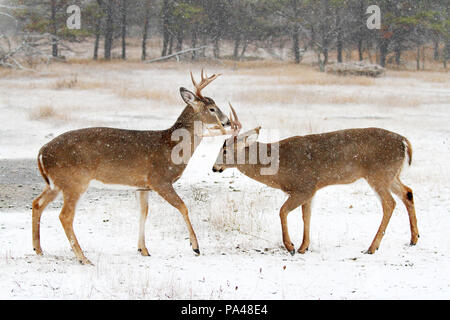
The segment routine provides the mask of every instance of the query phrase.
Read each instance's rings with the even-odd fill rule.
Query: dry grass
[[[0,67],[0,79],[13,79],[27,76],[26,77],[34,78],[39,74],[30,70],[25,70],[15,69]]]
[[[218,211],[214,210],[218,203],[208,203],[211,207],[209,216],[208,217],[208,222],[217,229],[228,232],[233,230],[248,234],[261,235],[265,232],[263,219],[259,202],[254,200],[246,201],[241,201],[233,200],[237,196],[232,197],[227,195],[227,201],[218,207],[224,208],[226,209]],[[240,205],[237,205],[239,201]]]
[[[242,91],[236,94],[235,99],[245,104],[255,104],[259,105],[264,104],[268,105],[273,104],[303,104],[307,105],[318,104],[343,105],[348,104],[360,104],[384,106],[407,107],[415,107],[425,103],[431,103],[426,97],[402,97],[392,94],[377,96],[373,96],[362,93],[340,93],[323,91],[317,92],[318,91],[310,92],[291,87],[287,88],[278,87],[271,89],[254,89],[250,91]]]
[[[77,75],[72,76],[74,77],[68,78],[58,79],[55,84],[54,87],[56,89],[70,89],[75,88],[78,82]]]
[[[346,76],[346,77],[319,72],[314,67],[303,65],[299,65],[286,63],[261,61],[254,61],[256,62],[242,63],[243,68],[239,72],[240,74],[258,77],[257,84],[291,85],[352,85],[369,86],[375,84],[375,79],[369,77],[359,76]]]
[[[0,78],[5,78],[10,76],[15,73],[16,73],[17,70],[15,70],[8,68],[4,68],[0,67]]]
[[[124,99],[143,99],[155,101],[165,104],[175,104],[179,102],[179,98],[168,94],[167,90],[153,86],[147,88],[142,84],[138,86],[128,81],[121,80],[117,81],[106,81],[91,79],[85,76],[80,77],[76,74],[69,77],[57,79],[54,83],[50,84],[50,88],[59,90],[61,89],[84,90],[104,90],[109,91]]]
[[[60,112],[50,105],[41,105],[30,110],[29,115],[29,119],[32,120],[51,120],[64,121],[68,121],[70,118],[66,111],[64,114]]]
[[[426,82],[435,83],[439,83],[450,84],[450,74],[445,72],[422,71],[418,72],[419,71],[407,71],[389,70],[388,72],[389,76],[394,77],[402,78],[419,79]]]
[[[164,104],[171,105],[179,103],[179,99],[178,96],[174,96],[169,94],[166,90],[155,88],[128,88],[127,84],[123,84],[118,91],[113,91],[122,98],[129,99],[144,99],[158,102]]]
[[[66,78],[61,78],[57,79],[54,83],[49,84],[50,89],[58,89],[56,90],[64,89],[85,90],[108,89],[110,84],[105,81],[101,81],[90,79],[81,79],[76,75]]]
[[[315,66],[270,60],[243,61],[239,62],[223,60],[223,65],[209,64],[206,60],[194,63],[169,61],[162,63],[148,64],[132,60],[125,61],[119,60],[104,61],[100,60],[95,61],[87,58],[69,58],[67,63],[53,63],[49,65],[39,65],[37,73],[25,73],[19,70],[4,69],[0,68],[0,78],[8,78],[15,79],[0,82],[2,87],[16,89],[20,88],[32,92],[40,89],[63,90],[85,90],[94,93],[100,92],[114,95],[123,100],[141,99],[151,101],[163,105],[175,105],[180,103],[179,96],[168,92],[166,83],[158,83],[139,72],[148,70],[150,75],[161,70],[174,70],[172,75],[184,75],[188,82],[188,70],[200,70],[203,66],[207,71],[227,73],[222,83],[225,87],[231,83],[239,85],[229,94],[232,101],[238,101],[244,104],[260,104],[264,105],[281,104],[325,104],[334,105],[361,104],[385,106],[417,106],[434,102],[442,103],[442,97],[424,98],[417,94],[404,97],[389,93],[378,96],[371,95],[370,91],[373,86],[383,86],[390,89],[407,84],[412,88],[424,82],[446,87],[450,82],[449,74],[444,72],[388,70],[387,76],[377,79],[361,76],[341,76],[319,72]],[[65,118],[57,114],[56,110],[51,111],[51,107],[42,106],[31,111],[30,117],[34,119],[57,118]],[[360,86],[361,90],[347,90],[346,86]],[[136,76],[129,75],[136,71]],[[238,82],[233,77],[239,77]],[[60,94],[66,95],[67,91]],[[24,81],[25,75],[28,80]]]

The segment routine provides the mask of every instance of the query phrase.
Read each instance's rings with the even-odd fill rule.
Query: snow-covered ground
[[[379,250],[373,255],[363,254],[372,241],[381,220],[381,204],[369,186],[362,180],[350,185],[329,187],[318,192],[313,205],[310,250],[303,255],[290,256],[283,246],[278,212],[286,197],[283,193],[251,180],[234,169],[219,174],[210,171],[223,141],[222,137],[204,139],[175,187],[190,210],[190,217],[200,244],[201,256],[195,256],[189,245],[188,234],[182,217],[176,210],[154,193],[150,194],[149,216],[146,226],[146,241],[152,257],[143,257],[137,253],[138,206],[133,189],[93,183],[78,205],[74,226],[81,247],[94,266],[79,265],[72,252],[58,218],[62,200],[58,199],[44,211],[41,223],[41,238],[44,256],[34,255],[31,243],[31,201],[45,187],[34,162],[39,148],[54,136],[71,129],[97,125],[141,129],[161,129],[170,126],[184,107],[178,91],[181,86],[190,88],[189,68],[197,72],[201,67],[183,65],[171,68],[153,66],[133,69],[80,66],[58,75],[11,77],[0,79],[0,239],[0,299],[211,299],[450,299],[450,175],[448,169],[450,161],[450,88],[448,75],[440,74],[446,81],[426,81],[426,77],[399,77],[389,74],[370,85],[350,84],[291,84],[278,74],[258,75],[242,70],[209,67],[207,71],[224,73],[204,91],[226,112],[229,100],[237,110],[245,130],[262,124],[261,141],[301,134],[315,133],[354,127],[381,127],[405,135],[413,145],[413,164],[403,170],[402,181],[414,190],[420,238],[416,246],[409,246],[410,232],[406,209],[399,200]],[[289,232],[297,249],[300,245],[302,234],[301,210],[297,209],[288,216]],[[283,95],[292,92],[314,98],[308,103],[299,98],[286,99]],[[340,103],[325,103],[323,96],[339,97]],[[291,72],[289,78],[303,77],[300,69],[298,75]],[[73,87],[65,82],[71,79],[79,83]],[[270,76],[278,76],[278,81],[272,84]],[[48,116],[42,115],[45,108],[51,111]],[[255,96],[266,91],[267,98]],[[280,95],[279,102],[273,100],[275,94]],[[145,98],[146,89],[153,94]]]

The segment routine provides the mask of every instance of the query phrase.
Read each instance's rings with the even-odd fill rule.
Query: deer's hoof
[[[198,249],[193,249],[193,251],[197,254],[195,255],[200,255],[200,250]]]
[[[308,247],[307,247],[303,249],[301,248],[299,248],[297,252],[301,254],[304,254],[307,250],[308,252]]]
[[[142,256],[151,256],[147,249],[146,248],[142,249],[139,248],[138,251]]]
[[[79,259],[79,263],[83,265],[92,265],[93,267],[93,263],[91,262],[86,258],[81,258],[83,259]]]
[[[290,251],[289,252],[293,257],[295,254],[295,249],[294,249]]]
[[[416,236],[411,238],[410,242],[410,246],[413,246],[417,244],[418,240],[418,239],[420,236],[418,235]]]

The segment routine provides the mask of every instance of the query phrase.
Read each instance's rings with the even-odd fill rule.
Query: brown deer
[[[221,129],[220,134],[226,134],[224,127],[230,127],[230,120],[219,108],[211,98],[202,96],[201,90],[219,76],[215,75],[210,77],[204,76],[202,69],[201,82],[196,84],[191,72],[191,77],[196,93],[180,87],[181,97],[187,105],[172,127],[165,130],[151,131],[142,131],[100,127],[88,128],[66,132],[44,145],[38,153],[38,167],[47,185],[42,193],[33,201],[32,212],[32,228],[33,248],[38,255],[42,255],[40,240],[40,222],[42,211],[62,191],[64,203],[59,217],[70,244],[78,260],[83,264],[90,264],[89,260],[84,256],[73,230],[73,223],[76,205],[80,197],[87,189],[90,181],[95,179],[107,184],[119,184],[137,187],[140,201],[140,219],[138,245],[138,251],[144,256],[150,256],[145,244],[145,222],[148,212],[148,193],[151,189],[180,211],[188,228],[191,246],[196,254],[200,254],[197,238],[190,222],[187,208],[171,185],[180,178],[188,162],[174,163],[171,158],[172,150],[177,143],[173,138],[174,132],[179,129],[184,130],[190,134],[191,151],[187,156],[188,161],[204,134],[194,131],[194,123],[198,121],[215,129]],[[217,131],[211,131],[211,135],[217,135]]]
[[[366,253],[372,254],[378,249],[396,203],[390,192],[400,197],[405,205],[409,216],[411,235],[410,245],[415,245],[419,237],[412,190],[401,182],[399,176],[407,154],[409,166],[412,158],[412,148],[410,143],[404,136],[379,128],[351,129],[319,134],[291,137],[275,143],[264,144],[256,141],[260,127],[237,136],[237,134],[226,140],[213,167],[213,172],[221,172],[227,168],[236,168],[248,177],[274,188],[282,189],[289,197],[280,209],[283,244],[293,256],[295,249],[288,234],[287,215],[301,204],[304,224],[303,240],[298,252],[303,254],[308,249],[310,242],[309,232],[310,228],[311,202],[317,190],[330,185],[351,183],[363,177],[379,196],[382,204],[383,216],[380,226],[372,243]],[[254,163],[248,163],[252,152],[261,154],[258,150],[266,150],[268,155],[277,162],[276,172],[262,174],[262,170],[268,167],[267,161],[262,161],[253,154]],[[239,162],[239,152],[243,161]]]

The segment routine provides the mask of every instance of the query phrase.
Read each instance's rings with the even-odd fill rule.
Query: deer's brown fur
[[[145,245],[144,227],[148,209],[148,190],[156,191],[159,195],[180,211],[187,225],[193,250],[198,254],[200,253],[196,236],[189,219],[187,208],[171,185],[182,175],[187,163],[175,164],[171,158],[172,149],[179,141],[172,141],[172,133],[179,128],[189,131],[191,142],[191,156],[202,137],[194,129],[194,122],[199,121],[205,124],[217,125],[218,120],[221,126],[230,126],[230,121],[215,104],[212,99],[197,95],[181,87],[180,93],[187,105],[172,127],[165,130],[149,131],[128,130],[102,127],[80,129],[64,133],[46,144],[40,150],[38,156],[38,167],[47,184],[43,192],[33,201],[32,214],[32,225],[33,247],[37,254],[42,254],[40,242],[40,220],[42,212],[49,203],[55,199],[60,191],[63,195],[64,203],[60,215],[61,222],[70,244],[76,256],[81,263],[90,263],[81,250],[73,230],[73,222],[77,201],[86,190],[91,180],[97,180],[107,184],[120,184],[138,188],[141,211],[138,248],[142,255],[150,255]],[[205,80],[202,76],[201,90],[217,76],[213,76]]]
[[[280,189],[288,194],[288,198],[280,210],[280,216],[284,246],[293,255],[295,250],[288,233],[287,219],[288,213],[302,205],[304,227],[303,240],[298,252],[303,253],[308,249],[310,241],[309,234],[311,207],[311,202],[317,190],[330,185],[351,183],[363,177],[379,196],[383,207],[383,216],[381,224],[375,237],[367,252],[374,253],[379,246],[395,206],[395,202],[391,194],[396,194],[404,203],[408,211],[411,231],[411,244],[415,245],[419,237],[412,193],[410,188],[402,184],[399,177],[407,154],[410,165],[413,150],[410,143],[405,137],[380,128],[367,128],[365,129],[351,129],[312,135],[291,137],[277,142],[279,150],[279,162],[278,171],[273,175],[262,175],[260,169],[265,167],[259,161],[255,164],[236,164],[236,158],[233,164],[226,164],[226,157],[223,151],[233,148],[235,158],[240,147],[247,154],[245,159],[249,159],[250,146],[230,141],[225,142],[212,171],[222,171],[230,167],[235,167],[241,172],[251,178],[274,188]],[[266,144],[265,149],[271,151],[271,144]],[[257,150],[262,147],[262,143],[257,142]],[[239,136],[235,141],[243,141]]]

